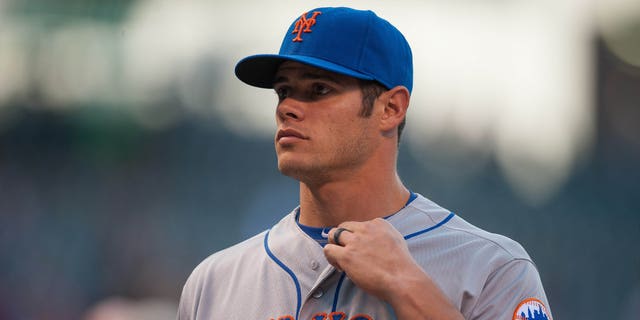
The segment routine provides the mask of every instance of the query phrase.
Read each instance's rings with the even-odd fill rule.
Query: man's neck
[[[404,186],[395,172],[391,177],[372,177],[372,179],[351,179],[344,181],[335,181],[313,186],[300,182],[300,223],[305,225],[318,227],[335,226],[345,221],[365,221],[380,217],[387,216],[396,212],[402,208],[408,200],[410,193]]]

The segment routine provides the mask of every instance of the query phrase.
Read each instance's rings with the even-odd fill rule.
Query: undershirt
[[[295,219],[297,224],[303,232],[304,232],[310,237],[319,243],[323,248],[328,242],[328,234],[329,230],[333,228],[332,226],[324,227],[313,227],[304,225],[299,223],[299,219],[300,211],[298,207]],[[410,196],[408,200],[403,207],[403,208],[410,204],[417,196],[416,194],[410,191]],[[383,217],[386,219],[394,215],[396,213]]]

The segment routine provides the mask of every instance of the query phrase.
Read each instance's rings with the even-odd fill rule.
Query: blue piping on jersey
[[[450,213],[447,217],[435,225],[431,227],[415,232],[404,237],[405,240],[407,240],[414,237],[436,229],[445,224],[455,216],[455,213]],[[347,273],[343,273],[340,278],[337,284],[336,292],[335,293],[331,312],[335,312],[337,308],[337,304],[341,287],[345,278],[346,274]]]
[[[265,250],[270,258],[277,264],[286,272],[290,275],[294,283],[296,288],[297,298],[297,304],[296,311],[295,320],[297,320],[299,316],[301,305],[301,291],[299,282],[293,271],[289,268],[272,253],[268,246],[268,239],[270,231],[269,229],[265,234],[264,241],[264,246]]]
[[[337,308],[337,305],[339,294],[341,287],[346,275],[347,274],[343,272],[337,284],[336,292],[335,293],[332,308],[331,312],[335,312]]]
[[[452,211],[447,217],[437,224],[433,226],[417,232],[404,236],[404,239],[407,240],[414,237],[433,230],[443,225],[449,221],[449,220],[455,216],[455,215]]]

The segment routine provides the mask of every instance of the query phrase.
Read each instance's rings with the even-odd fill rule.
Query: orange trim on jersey
[[[318,313],[312,316],[311,320],[327,320],[327,313],[323,312],[319,313]]]
[[[294,317],[290,315],[285,315],[287,316],[282,316],[278,317],[278,320],[295,320],[295,318]]]
[[[334,311],[336,312],[331,312],[328,316],[328,320],[346,320],[346,315],[344,312],[340,312]]]

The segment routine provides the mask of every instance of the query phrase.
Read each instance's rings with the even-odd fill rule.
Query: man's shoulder
[[[487,253],[492,252],[491,256],[498,257],[508,260],[521,259],[530,260],[529,255],[520,243],[504,235],[488,231],[474,225],[466,220],[460,215],[444,208],[424,197],[420,196],[412,204],[410,212],[413,217],[408,220],[414,220],[407,224],[418,226],[423,225],[428,228],[433,228],[432,237],[450,245],[455,243],[462,244],[471,250],[483,250]]]
[[[447,229],[457,233],[462,237],[475,244],[478,250],[482,249],[494,251],[495,253],[503,255],[505,259],[512,260],[532,260],[521,244],[515,240],[502,234],[494,233],[478,227],[459,216],[451,224],[447,226]]]
[[[230,272],[236,272],[244,269],[250,266],[254,266],[258,263],[260,263],[260,259],[267,259],[267,255],[265,249],[265,238],[267,233],[273,230],[282,228],[281,226],[287,222],[289,215],[287,215],[274,226],[238,243],[209,255],[196,266],[190,276],[190,278],[202,280],[209,278],[219,273],[226,274]]]
[[[264,250],[262,244],[266,230],[256,235],[232,246],[214,253],[210,255],[200,262],[193,270],[188,277],[184,285],[180,301],[180,309],[179,313],[182,317],[192,319],[188,315],[196,314],[196,310],[204,314],[209,314],[212,305],[211,301],[215,301],[225,295],[233,286],[232,278],[241,279],[245,281],[238,286],[245,286],[250,279],[246,276],[255,274],[251,268],[256,265],[263,255]],[[235,277],[239,274],[245,275],[242,277]]]
[[[267,230],[257,234],[252,237],[226,248],[212,254],[207,257],[195,267],[193,274],[210,271],[213,269],[231,267],[241,262],[246,259],[255,259],[257,253],[263,251],[263,240]]]

